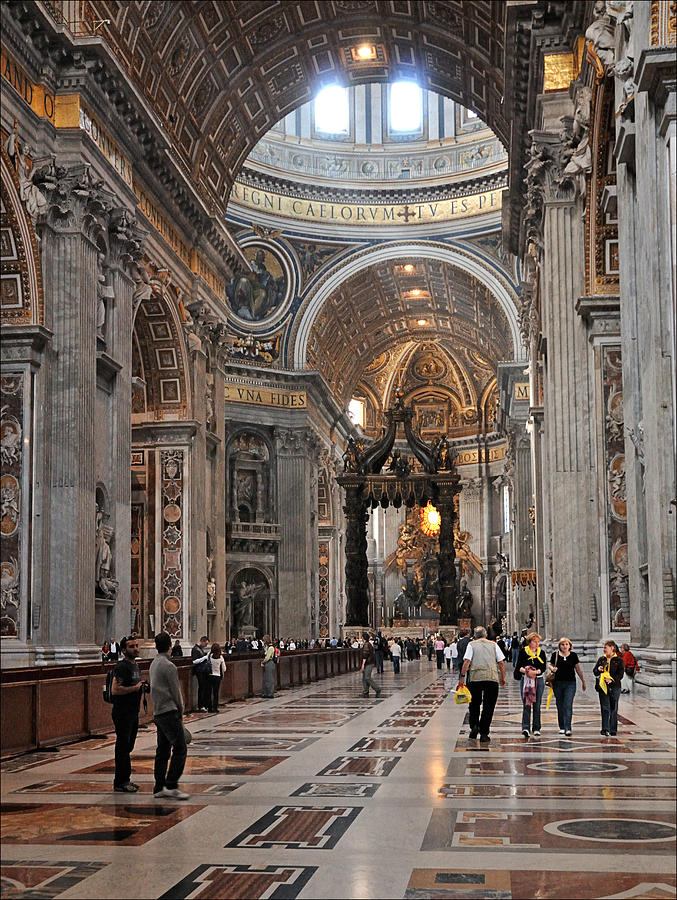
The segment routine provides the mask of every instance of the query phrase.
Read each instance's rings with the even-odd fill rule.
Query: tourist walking
[[[384,650],[387,645],[384,638],[381,636],[381,632],[379,631],[374,641],[374,647],[375,665],[377,674],[382,674],[384,670]]]
[[[541,636],[537,632],[532,632],[527,635],[524,647],[520,650],[514,674],[515,678],[520,680],[520,692],[522,700],[522,733],[526,740],[530,737],[530,731],[535,736],[541,736],[541,704],[544,688],[544,678],[546,667],[546,660],[545,653],[540,647]]]
[[[629,644],[624,643],[620,646],[624,668],[624,675],[622,681],[621,693],[629,694],[634,689],[634,679],[639,667],[636,658],[630,649]]]
[[[393,674],[400,674],[400,667],[402,651],[402,648],[400,644],[397,640],[393,639],[390,646],[390,653],[393,664]]]
[[[276,649],[269,635],[264,635],[262,640],[264,647],[264,657],[260,665],[264,668],[263,677],[263,686],[262,697],[269,699],[274,699],[276,655]]]
[[[375,657],[374,648],[370,641],[370,637],[368,632],[363,632],[362,661],[361,665],[362,681],[362,696],[368,697],[370,686],[374,690],[377,698],[381,695],[381,688],[373,681],[372,674],[375,663]]]
[[[576,691],[576,674],[581,679],[582,691],[586,690],[585,678],[581,668],[579,658],[573,650],[573,646],[570,639],[563,637],[559,639],[557,651],[552,654],[550,660],[550,671],[555,674],[552,686],[557,708],[559,733],[568,736],[572,736],[572,718],[573,704]]]
[[[447,671],[450,671],[452,659],[453,644],[447,644],[444,648],[443,653],[446,664]]]
[[[209,712],[218,712],[219,702],[219,698],[221,683],[226,671],[226,666],[219,643],[214,643],[209,654],[209,658],[211,669],[209,676]]]
[[[183,772],[187,756],[187,746],[183,720],[184,707],[176,665],[170,659],[171,638],[165,631],[155,635],[155,645],[158,654],[150,666],[150,690],[154,713],[154,722],[157,728],[157,743],[154,767],[154,782],[153,794],[155,798],[164,798],[176,800],[187,800],[190,796],[179,789],[178,784]]]
[[[210,667],[208,657],[208,638],[204,634],[193,647],[191,651],[191,656],[193,663],[193,674],[196,676],[198,684],[198,691],[197,706],[200,711],[207,711],[209,700],[209,684],[208,680],[210,672]]]
[[[617,734],[618,701],[620,696],[622,679],[624,674],[623,661],[615,641],[609,640],[603,645],[603,655],[598,658],[594,668],[595,680],[595,689],[599,694],[602,727],[600,732],[603,737],[613,736]]]
[[[444,659],[444,655],[445,641],[439,634],[434,643],[434,648],[436,656],[436,661],[437,669],[440,670],[442,669]]]
[[[126,793],[137,793],[138,785],[130,781],[131,773],[131,753],[134,747],[138,730],[140,701],[142,694],[148,687],[147,682],[143,680],[136,659],[138,651],[138,639],[123,639],[120,643],[122,658],[115,666],[111,689],[113,702],[112,715],[116,735],[115,750],[115,770],[113,786],[115,792]]]
[[[498,695],[499,685],[505,686],[505,663],[503,654],[494,642],[487,640],[485,627],[480,626],[474,629],[474,640],[467,645],[457,687],[462,687],[467,678],[467,686],[471,694],[469,710],[470,739],[476,739],[480,734],[480,743],[488,743],[490,739],[490,728]]]

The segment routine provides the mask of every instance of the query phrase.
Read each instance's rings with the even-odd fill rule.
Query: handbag
[[[556,674],[555,672],[550,671],[544,676],[544,681],[546,686],[552,686],[555,680]],[[558,653],[556,657],[555,664],[557,665],[558,658],[559,654]]]

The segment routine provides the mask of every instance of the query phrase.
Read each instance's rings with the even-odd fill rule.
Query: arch
[[[498,275],[488,269],[481,257],[463,248],[440,242],[422,241],[418,242],[394,242],[360,251],[353,256],[337,262],[304,299],[302,307],[296,314],[286,355],[296,369],[305,369],[307,344],[312,327],[326,300],[346,279],[377,263],[409,255],[436,260],[455,266],[474,277],[490,290],[498,301],[509,325],[513,349],[513,358],[519,360],[526,358],[526,350],[523,345],[519,327],[516,295]],[[501,273],[508,283],[507,274]]]
[[[106,22],[103,33],[110,39],[124,65],[161,118],[184,165],[218,203],[225,204],[236,173],[260,137],[286,115],[311,99],[318,88],[328,83],[357,84],[408,77],[478,113],[507,147],[510,134],[504,95],[503,65],[505,33],[505,5],[491,0],[452,5],[445,2],[381,3],[340,0],[324,3],[290,0],[284,3],[225,3],[209,0],[199,4],[185,0],[163,4],[135,2],[116,4],[92,0],[93,14]],[[364,66],[356,55],[357,46],[366,41],[377,47],[378,63]]]
[[[134,375],[141,381],[134,383],[134,421],[140,421],[148,417],[155,419],[188,419],[191,413],[190,379],[178,301],[167,287],[151,279],[149,296],[140,301],[135,312],[133,329]]]
[[[4,146],[2,145],[0,167],[0,197],[2,221],[2,240],[0,254],[2,262],[2,319],[5,324],[18,325],[33,325],[44,324],[44,305],[42,275],[35,232],[21,199],[21,186],[18,175]]]

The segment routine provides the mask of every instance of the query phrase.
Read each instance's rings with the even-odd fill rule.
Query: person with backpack
[[[470,633],[466,630],[460,630],[459,637],[457,643],[457,648],[456,663],[459,673],[460,673],[462,667],[465,654],[468,645],[470,641]]]
[[[209,679],[211,672],[211,666],[207,649],[208,645],[208,640],[207,636],[202,636],[199,641],[193,647],[191,651],[191,655],[193,663],[193,673],[196,677],[198,682],[198,693],[197,706],[200,711],[208,711],[208,705],[210,701],[210,690]]]
[[[139,647],[138,638],[123,638],[120,643],[122,658],[110,672],[107,681],[110,686],[110,693],[113,706],[112,715],[116,735],[115,752],[115,770],[113,788],[115,792],[126,793],[135,793],[139,790],[138,785],[130,781],[131,773],[131,753],[134,747],[138,729],[141,694],[149,690],[148,682],[142,679],[136,657]]]
[[[153,795],[155,799],[188,800],[190,795],[180,790],[178,784],[184,770],[187,756],[187,731],[183,724],[184,704],[176,665],[170,660],[171,638],[167,632],[159,632],[154,639],[157,655],[151,664],[149,672],[151,693],[154,715],[154,722],[157,728],[157,741],[154,765],[154,782]]]
[[[362,677],[362,697],[368,697],[370,686],[374,690],[377,698],[381,695],[381,688],[373,681],[372,674],[375,662],[375,655],[368,631],[361,634],[363,638],[361,671]]]

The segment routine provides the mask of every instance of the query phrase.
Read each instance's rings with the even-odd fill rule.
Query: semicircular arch
[[[305,368],[308,341],[313,325],[325,302],[347,279],[377,263],[409,256],[440,261],[456,267],[475,278],[493,294],[506,317],[509,326],[514,359],[519,360],[527,358],[520,333],[516,292],[511,288],[507,272],[503,278],[486,263],[482,257],[463,248],[440,242],[422,241],[418,242],[394,242],[359,251],[351,257],[344,258],[328,271],[322,280],[315,284],[304,300],[296,315],[285,357],[298,369]]]

